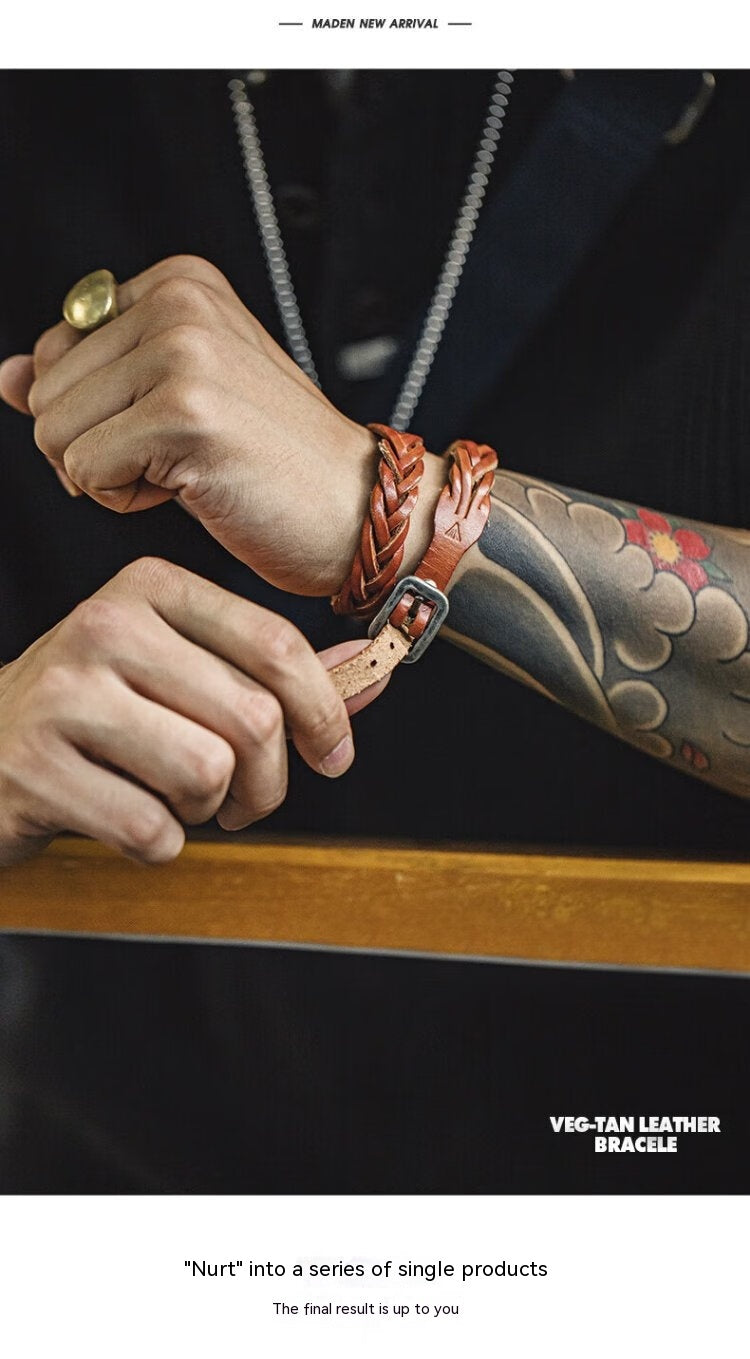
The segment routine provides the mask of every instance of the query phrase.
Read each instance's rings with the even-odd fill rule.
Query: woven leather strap
[[[436,507],[433,537],[425,555],[413,574],[431,583],[444,592],[462,556],[481,535],[489,514],[491,492],[498,463],[497,454],[490,446],[460,439],[449,446],[445,456],[450,460],[448,480]],[[429,620],[431,609],[422,604],[408,625],[406,620],[414,604],[413,598],[407,594],[397,606],[389,620],[394,627],[404,627],[413,642],[422,635]]]
[[[370,496],[368,515],[364,522],[359,546],[348,579],[331,601],[334,612],[365,620],[373,618],[393,588],[402,562],[410,515],[416,503],[419,483],[424,469],[424,444],[418,436],[400,432],[384,425],[372,424],[368,427],[378,435],[379,460],[377,481]]]
[[[462,556],[480,537],[489,515],[491,491],[498,462],[496,453],[488,446],[462,440],[451,445],[446,455],[450,461],[448,479],[436,506],[434,535],[425,555],[414,574],[423,582],[428,582],[444,592]],[[384,628],[358,656],[334,668],[330,673],[339,692],[343,698],[353,697],[392,671],[424,633],[432,613],[431,605],[418,602],[412,594],[406,593],[396,605]]]

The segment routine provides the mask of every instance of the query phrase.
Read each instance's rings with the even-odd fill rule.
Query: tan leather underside
[[[342,699],[352,698],[389,674],[409,652],[411,644],[409,639],[398,629],[387,623],[374,640],[356,656],[336,666],[329,672]]]

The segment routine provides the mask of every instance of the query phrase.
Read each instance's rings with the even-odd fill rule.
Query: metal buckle
[[[417,661],[434,638],[448,614],[449,602],[445,594],[436,587],[433,582],[409,575],[399,581],[385,603],[371,623],[368,632],[368,637],[373,638],[383,629],[397,605],[406,594],[414,595],[415,606],[426,602],[433,606],[431,615],[424,632],[413,644],[409,652],[402,660],[402,664],[410,664]],[[406,626],[402,625],[401,630],[406,632]]]

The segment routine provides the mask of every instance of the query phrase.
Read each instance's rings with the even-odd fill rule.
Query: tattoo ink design
[[[496,477],[490,519],[477,548],[467,555],[451,593],[451,622],[447,634],[460,645],[617,736],[733,793],[750,797],[750,664],[748,616],[750,609],[750,534],[687,523],[663,514],[503,472]]]
[[[728,577],[711,559],[711,547],[699,532],[679,526],[680,522],[640,507],[635,518],[626,506],[613,505],[622,518],[628,542],[641,546],[649,553],[655,570],[668,570],[679,576],[694,594],[709,583],[709,579],[726,581]]]

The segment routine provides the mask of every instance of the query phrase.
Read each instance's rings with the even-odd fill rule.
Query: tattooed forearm
[[[449,637],[582,716],[649,752],[734,794],[750,797],[750,533],[687,522],[633,506],[503,473],[496,478],[490,519],[479,545],[467,554],[452,591]]]

